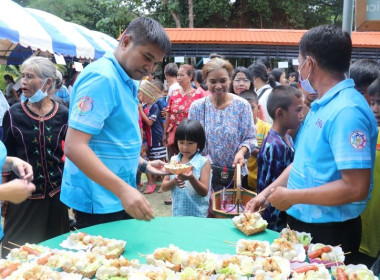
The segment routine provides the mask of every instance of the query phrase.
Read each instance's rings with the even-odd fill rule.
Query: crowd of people
[[[102,223],[132,218],[146,220],[154,219],[153,210],[145,196],[157,190],[170,193],[173,216],[213,217],[212,193],[232,186],[235,166],[240,165],[243,187],[258,193],[245,207],[245,211],[252,212],[265,208],[262,214],[272,230],[279,231],[288,225],[293,229],[311,233],[313,241],[333,245],[340,244],[345,252],[351,252],[345,262],[373,264],[380,250],[380,221],[376,216],[379,205],[379,160],[375,161],[379,144],[378,129],[380,122],[380,68],[377,62],[363,59],[351,63],[352,42],[349,35],[337,27],[330,25],[316,27],[305,33],[300,42],[298,71],[287,74],[283,69],[272,69],[265,59],[259,59],[247,68],[242,66],[234,68],[229,61],[216,54],[210,55],[210,60],[199,70],[188,64],[168,63],[164,70],[166,85],[152,74],[170,51],[171,43],[163,27],[151,18],[136,18],[126,29],[115,51],[88,65],[76,79],[69,96],[61,74],[49,59],[38,57],[29,58],[22,65],[21,96],[13,95],[14,80],[6,74],[7,88],[4,100],[12,106],[2,106],[1,166],[4,173],[0,193],[4,223],[3,245],[36,243],[69,231],[68,207],[74,210],[77,229]],[[165,160],[191,165],[193,170],[179,175],[168,175],[164,168]],[[146,186],[141,183],[141,173],[147,173]]]

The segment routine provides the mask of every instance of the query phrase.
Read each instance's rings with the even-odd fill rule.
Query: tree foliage
[[[189,27],[189,3],[193,5],[194,27],[215,28],[271,28],[306,29],[323,24],[335,24],[340,25],[342,20],[343,0],[80,0],[14,0],[21,5],[43,10],[56,15],[67,21],[74,22],[91,29],[106,33],[117,38],[133,18],[143,15],[153,17],[166,27]],[[173,18],[177,18],[177,23]]]
[[[75,0],[57,0],[53,1],[49,0],[23,0],[23,2],[27,3],[27,7],[40,9],[53,14],[67,21],[76,23],[84,26],[92,30],[97,30],[105,33],[117,38],[131,20],[140,15],[139,7],[142,5],[142,0],[127,1],[119,0],[83,0],[79,1]]]

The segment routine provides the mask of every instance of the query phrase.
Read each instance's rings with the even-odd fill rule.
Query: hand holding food
[[[164,166],[166,171],[172,174],[178,175],[179,174],[187,173],[193,169],[192,165],[184,164],[178,161],[172,161],[168,164],[165,164]]]

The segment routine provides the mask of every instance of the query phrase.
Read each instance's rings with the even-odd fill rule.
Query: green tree
[[[127,1],[119,0],[84,0],[80,1],[74,0],[57,0],[53,1],[49,0],[29,0],[28,7],[43,10],[53,14],[67,21],[79,24],[93,30],[101,31],[113,37],[117,38],[124,29],[129,23],[133,19],[141,14],[139,8],[142,4],[142,0]]]

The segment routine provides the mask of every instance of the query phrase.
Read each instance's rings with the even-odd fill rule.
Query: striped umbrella
[[[7,59],[12,53],[16,46],[21,46],[22,48],[28,48],[34,51],[46,52],[51,54],[55,53],[67,57],[74,57],[84,59],[97,59],[103,56],[106,51],[112,51],[118,44],[117,40],[105,34],[95,31],[90,30],[82,26],[73,23],[67,22],[56,16],[43,11],[29,8],[24,8],[10,0],[0,0],[0,63],[4,63],[4,59]]]

